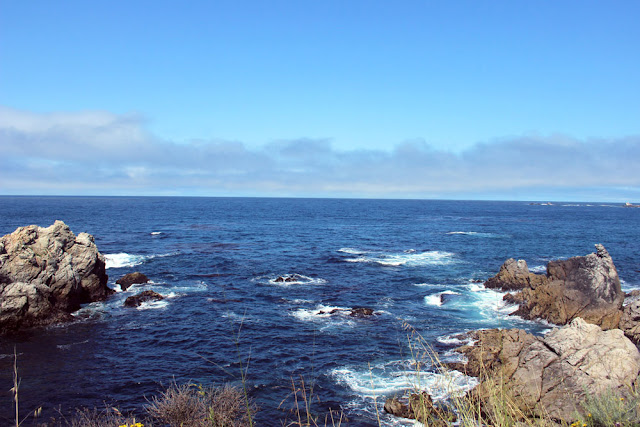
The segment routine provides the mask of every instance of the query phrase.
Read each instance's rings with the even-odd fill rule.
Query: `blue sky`
[[[268,1],[161,1],[23,2],[0,0],[0,194],[99,194],[461,198],[640,201],[640,31],[638,2],[543,1]]]

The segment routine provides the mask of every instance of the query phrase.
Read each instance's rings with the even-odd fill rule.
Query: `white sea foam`
[[[145,255],[140,255],[130,254],[122,252],[123,253],[108,254],[104,254],[106,267],[107,269],[112,268],[116,268],[133,267],[141,264],[148,260],[155,258],[159,258],[171,256],[179,254],[178,252],[166,253],[167,254]]]
[[[314,309],[303,309],[303,308],[292,311],[291,315],[299,320],[306,321],[316,321],[322,319],[324,319],[343,314],[348,314],[352,310],[349,308],[334,306],[328,306],[320,304]]]
[[[367,253],[364,251],[358,249],[352,248],[347,248],[349,247],[345,248],[342,248],[337,251],[340,252],[349,254],[356,255]]]
[[[266,281],[270,284],[285,287],[296,285],[318,285],[325,284],[326,280],[319,278],[314,278],[306,276],[299,274],[285,274],[274,278],[270,278]],[[265,278],[261,277],[256,279],[259,281]]]
[[[158,231],[154,231],[154,232],[149,233],[152,235],[159,235],[164,233]]]
[[[536,265],[538,266],[529,267],[529,271],[537,274],[546,273],[547,269],[547,266],[545,265]]]
[[[444,399],[454,395],[458,396],[470,390],[478,384],[476,379],[465,375],[457,371],[452,371],[446,374],[416,370],[412,370],[408,367],[404,369],[400,366],[394,367],[388,364],[384,366],[371,367],[371,369],[357,370],[346,367],[338,368],[331,371],[331,375],[339,382],[349,387],[352,391],[364,397],[372,398],[378,396],[385,396],[399,394],[406,390],[420,389],[425,390],[436,400]]]
[[[142,264],[147,258],[146,256],[142,255],[134,255],[126,253],[117,253],[113,254],[104,254],[106,262],[106,268],[116,268],[131,267]]]
[[[443,302],[443,300],[442,296],[445,295],[460,295],[460,293],[454,291],[448,290],[434,294],[428,295],[424,297],[425,304],[435,306],[442,306]]]
[[[349,258],[344,260],[348,262],[359,263],[376,263],[385,266],[402,266],[415,267],[431,265],[447,265],[454,262],[454,254],[449,252],[439,251],[429,251],[425,252],[404,252],[400,254],[372,254],[360,256],[356,258]]]
[[[471,283],[466,287],[468,288],[470,292],[480,292],[486,290],[485,286],[483,284],[477,283]]]
[[[421,287],[429,287],[438,286],[440,285],[429,283],[416,283],[412,285],[414,286]]]
[[[141,305],[137,307],[137,310],[162,309],[166,308],[169,304],[169,302],[165,300],[161,300],[159,301],[146,301],[140,304]]]
[[[438,337],[437,340],[439,342],[446,345],[458,346],[467,345],[473,345],[474,341],[473,339],[465,335],[465,333],[456,333],[458,334],[445,335]]]
[[[85,341],[78,342],[62,345],[57,345],[56,347],[59,349],[64,350],[68,350],[72,348],[72,347],[76,345],[85,344],[89,342],[89,340],[83,340]]]

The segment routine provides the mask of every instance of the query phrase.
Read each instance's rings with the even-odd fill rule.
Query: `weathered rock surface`
[[[618,274],[610,255],[602,245],[596,244],[597,252],[587,255],[548,263],[546,276],[529,273],[525,261],[507,260],[495,277],[488,280],[486,285],[506,290],[521,289],[518,293],[504,298],[508,301],[518,303],[520,307],[513,314],[529,319],[543,319],[559,325],[567,324],[577,317],[606,329],[617,328],[620,321],[625,294],[621,290]]]
[[[129,307],[138,307],[143,303],[149,301],[159,301],[165,299],[162,295],[154,291],[147,290],[133,296],[128,297],[124,302],[124,306]]]
[[[446,408],[442,408],[435,406],[430,395],[425,392],[417,394],[411,394],[408,400],[408,404],[403,403],[396,397],[387,399],[384,405],[384,411],[398,417],[414,419],[425,425],[434,426],[448,426],[450,422],[455,422],[457,418],[455,414]]]
[[[357,317],[361,318],[368,317],[374,315],[374,310],[370,308],[364,307],[354,307],[349,314],[352,317]]]
[[[468,362],[465,368],[459,365],[453,367],[481,379],[481,383],[472,393],[481,401],[485,401],[496,386],[511,393],[513,400],[526,415],[541,416],[548,413],[552,418],[570,422],[577,411],[582,411],[580,404],[585,398],[585,392],[597,394],[609,389],[624,397],[640,373],[640,353],[635,345],[618,329],[603,331],[599,326],[587,323],[578,317],[568,325],[551,331],[544,337],[536,337],[521,330],[495,330],[475,331],[473,336],[478,342],[473,346],[463,346],[456,350],[466,355]]]
[[[619,327],[625,334],[630,339],[636,344],[640,344],[640,300],[634,300],[625,306],[620,320]]]
[[[525,260],[517,260],[510,258],[502,265],[497,275],[487,280],[484,284],[485,288],[497,289],[501,289],[506,291],[519,290],[526,288],[536,288],[540,285],[544,284],[547,280],[546,276],[530,273],[528,266]]]
[[[105,271],[105,261],[103,255],[99,253],[92,236],[86,233],[74,234],[64,222],[56,221],[52,226],[45,228],[34,225],[19,228],[14,232],[0,238],[0,334],[12,332],[24,328],[49,324],[72,319],[70,313],[80,308],[81,304],[104,299],[113,292],[107,285],[108,276]]]
[[[143,284],[149,282],[149,280],[147,276],[139,272],[130,273],[125,275],[116,281],[116,284],[120,285],[122,291],[126,291],[129,287],[135,284]]]

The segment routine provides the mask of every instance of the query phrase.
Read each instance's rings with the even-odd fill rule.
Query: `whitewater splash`
[[[454,253],[442,251],[434,251],[418,252],[414,250],[408,250],[401,253],[391,254],[377,253],[361,251],[357,254],[361,256],[354,258],[346,258],[345,261],[353,263],[373,263],[385,266],[401,266],[416,267],[434,265],[447,265],[455,262]]]
[[[461,295],[459,292],[448,290],[445,291],[436,293],[437,294],[428,295],[424,297],[425,304],[439,307],[443,305],[444,301],[443,295]]]
[[[151,259],[177,255],[177,252],[169,253],[165,254],[151,255],[140,255],[130,254],[122,252],[123,253],[104,254],[105,259],[106,269],[113,268],[118,268],[133,267],[141,264]]]
[[[407,362],[393,362],[375,366],[367,370],[358,370],[347,367],[337,368],[330,372],[337,382],[346,386],[361,397],[370,398],[385,396],[399,395],[406,391],[421,390],[427,391],[434,400],[443,400],[455,396],[461,396],[468,391],[474,388],[478,383],[477,379],[467,376],[460,372],[454,371],[443,373],[424,371],[416,368],[412,369]]]
[[[299,274],[296,273],[292,274],[287,274],[275,277],[276,278],[268,278],[267,282],[270,284],[279,286],[286,287],[294,285],[317,285],[326,284],[326,280],[319,278],[314,278]],[[265,276],[254,279],[260,281],[265,279]]]

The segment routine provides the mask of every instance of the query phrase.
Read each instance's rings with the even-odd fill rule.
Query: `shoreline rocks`
[[[621,290],[620,281],[614,264],[610,255],[602,245],[596,244],[597,252],[584,256],[570,258],[566,260],[550,261],[547,266],[547,275],[539,275],[530,273],[525,261],[510,259],[505,262],[497,275],[485,282],[486,287],[519,292],[505,296],[506,301],[519,304],[518,309],[513,314],[529,320],[542,319],[558,325],[564,325],[579,317],[590,323],[598,325],[605,329],[613,329],[618,327],[622,314],[622,309],[625,295]]]
[[[93,236],[83,232],[76,236],[64,222],[56,220],[53,225],[46,228],[33,225],[18,228],[13,233],[0,237],[0,335],[17,331],[27,328],[72,320],[70,313],[79,309],[82,304],[106,299],[114,291],[107,286],[108,277],[105,270],[105,260],[96,247]]]
[[[455,350],[465,355],[468,360],[466,364],[454,364],[449,367],[480,378],[480,385],[470,393],[481,402],[487,402],[493,389],[507,390],[523,414],[534,417],[547,415],[554,419],[571,422],[577,412],[583,412],[580,404],[585,398],[587,392],[594,394],[611,390],[624,398],[640,373],[640,351],[619,329],[603,330],[599,326],[588,323],[577,317],[568,325],[553,330],[543,337],[537,337],[518,329],[473,331],[471,337],[477,340],[476,345],[459,347]]]
[[[138,307],[143,304],[142,303],[150,301],[159,301],[165,299],[162,295],[154,291],[150,290],[146,290],[138,294],[129,297],[125,300],[124,305],[125,307],[129,307],[133,308]]]
[[[129,287],[135,284],[142,284],[150,282],[147,276],[139,272],[130,273],[125,275],[116,281],[116,284],[120,285],[122,291],[126,291]]]

